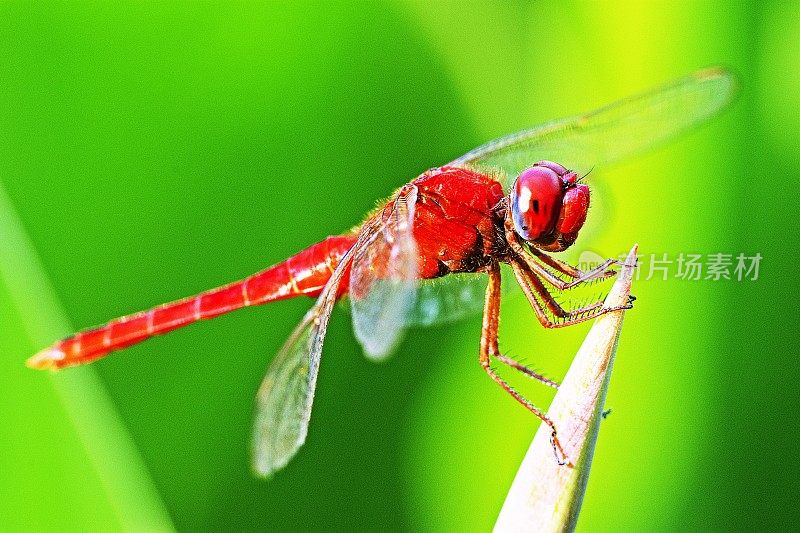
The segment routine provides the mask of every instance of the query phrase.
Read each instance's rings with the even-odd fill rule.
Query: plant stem
[[[82,367],[59,374],[38,374],[40,383],[46,381],[51,385],[66,412],[100,482],[99,489],[103,491],[117,523],[106,525],[109,530],[142,531],[174,531],[170,517],[132,439],[99,378],[91,367]],[[70,332],[71,328],[30,241],[0,183],[0,287],[5,286],[10,298],[12,317],[22,326],[26,340],[18,344],[26,346],[42,346]],[[75,491],[69,486],[56,486],[56,491],[50,484],[43,485],[42,498],[70,499],[75,497]],[[55,461],[70,461],[72,456],[63,454],[58,436],[53,434],[52,453]],[[84,527],[83,517],[65,516],[60,519],[62,528]],[[22,372],[26,353],[15,353],[19,367]],[[84,483],[88,476],[69,478],[71,482]],[[50,480],[46,474],[35,473],[32,478]],[[46,402],[47,398],[34,397],[27,398],[33,402]],[[85,465],[69,465],[77,473]],[[27,468],[48,468],[44,465],[34,464]],[[52,406],[53,412],[60,412],[59,406]]]
[[[549,532],[574,530],[586,488],[624,313],[620,310],[605,314],[597,318],[579,350],[548,411],[548,415],[556,426],[560,442],[573,466],[558,466],[550,440],[551,432],[549,426],[542,424],[537,432],[513,482],[495,526],[495,532],[516,531],[536,531]],[[605,308],[619,307],[628,303],[637,249],[634,245],[604,304]]]

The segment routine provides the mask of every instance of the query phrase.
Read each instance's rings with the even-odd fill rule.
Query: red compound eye
[[[579,231],[584,223],[586,218],[589,205],[589,187],[583,184],[579,184],[567,190],[564,196],[563,205],[556,226],[557,231],[564,234],[570,234]]]
[[[542,162],[522,172],[514,183],[511,195],[512,217],[516,232],[525,240],[532,241],[549,234],[555,229],[555,225],[561,211],[564,192],[564,186],[558,173],[551,167],[543,164],[555,165],[554,163]],[[560,169],[564,168],[556,165]]]
[[[554,171],[558,176],[563,176],[569,172],[566,168],[559,164],[551,161],[543,160],[538,162],[533,165],[535,167],[545,167],[550,169]]]

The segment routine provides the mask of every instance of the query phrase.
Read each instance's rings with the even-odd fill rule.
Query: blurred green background
[[[128,349],[93,365],[52,375],[27,370],[23,359],[68,332],[246,276],[356,222],[395,187],[493,137],[553,118],[585,111],[709,65],[725,64],[737,73],[742,88],[734,107],[714,122],[657,151],[593,173],[593,212],[569,259],[586,249],[613,257],[639,242],[642,254],[717,253],[764,255],[758,281],[640,280],[633,289],[640,301],[627,317],[607,402],[614,412],[603,424],[579,527],[581,531],[782,530],[797,529],[798,460],[796,279],[800,108],[800,11],[791,3],[648,2],[484,2],[226,3],[1,3],[0,10],[0,222],[0,530],[363,530],[483,531],[490,528],[538,423],[486,377],[477,362],[480,317],[411,334],[394,358],[380,365],[366,361],[353,337],[347,313],[337,309],[330,326],[308,442],[289,467],[267,482],[251,477],[247,458],[253,397],[267,364],[312,301],[288,301],[219,318]],[[523,298],[504,302],[500,347],[561,378],[589,325],[554,331],[540,329]],[[522,383],[527,396],[546,406],[552,393],[533,383]]]

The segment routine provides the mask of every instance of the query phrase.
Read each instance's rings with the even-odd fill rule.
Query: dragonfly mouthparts
[[[53,369],[57,368],[57,362],[63,360],[66,354],[62,350],[52,347],[43,350],[31,357],[26,361],[26,365],[31,368],[44,370],[45,369]]]

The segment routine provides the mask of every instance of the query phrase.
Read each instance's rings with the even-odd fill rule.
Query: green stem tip
[[[586,487],[617,345],[622,325],[624,310],[617,310],[598,317],[587,335],[551,405],[548,414],[558,431],[558,437],[566,454],[572,465],[560,466],[556,461],[551,443],[551,428],[543,423],[536,434],[511,486],[494,528],[494,532],[519,531],[553,532],[574,530]],[[619,308],[628,303],[638,246],[634,245],[604,303],[604,308]]]

